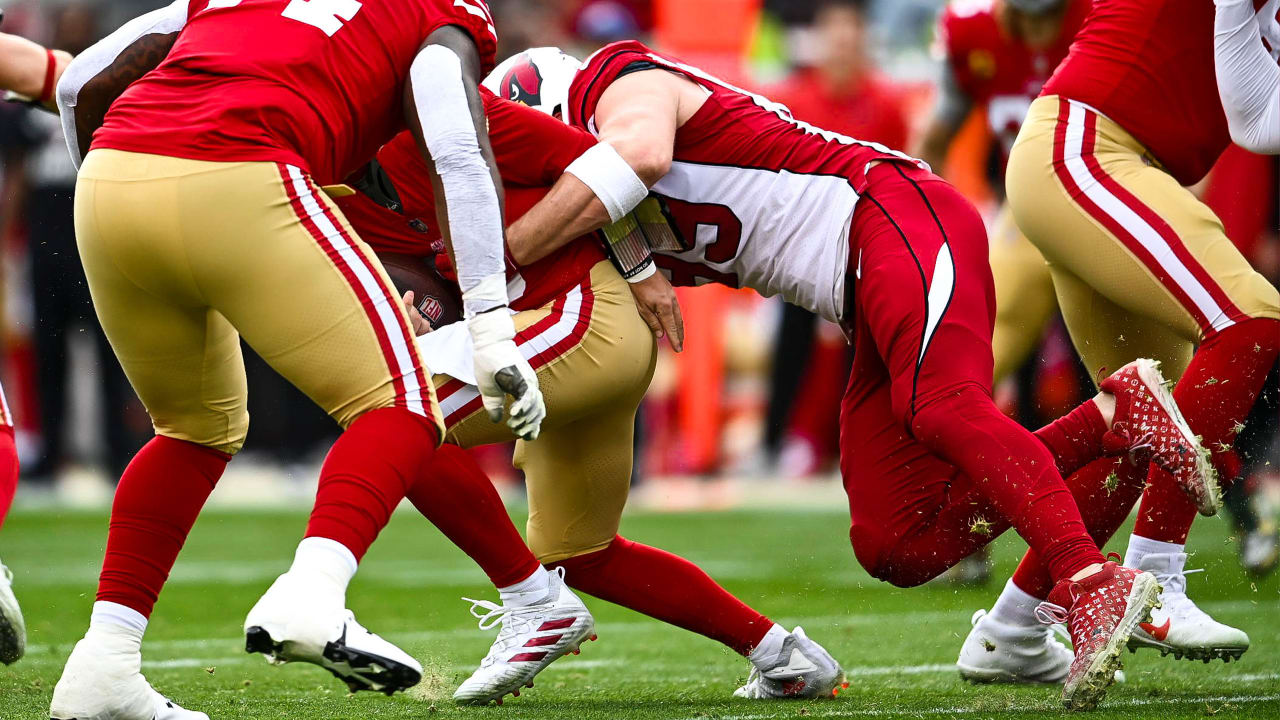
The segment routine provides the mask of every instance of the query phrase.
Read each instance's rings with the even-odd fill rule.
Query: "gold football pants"
[[[302,170],[277,163],[217,163],[101,149],[89,153],[79,174],[75,203],[75,219],[79,248],[98,317],[132,385],[147,408],[158,434],[234,453],[242,447],[248,424],[246,383],[240,348],[241,337],[285,378],[308,395],[345,428],[367,410],[397,406],[440,421],[438,405],[403,308],[378,260]]]

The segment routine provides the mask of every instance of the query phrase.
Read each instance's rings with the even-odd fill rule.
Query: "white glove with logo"
[[[535,440],[539,435],[541,423],[546,416],[546,408],[536,375],[513,341],[515,333],[513,320],[504,306],[494,310],[473,316],[467,320],[474,347],[474,364],[477,386],[491,421],[496,423],[502,420],[506,396],[514,398],[508,413],[507,424],[516,436],[527,441]]]

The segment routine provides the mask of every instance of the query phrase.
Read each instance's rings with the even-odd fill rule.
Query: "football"
[[[433,330],[461,320],[461,297],[457,286],[440,276],[429,257],[404,254],[378,253],[379,258],[400,295],[411,290],[414,294],[415,309],[430,323]]]

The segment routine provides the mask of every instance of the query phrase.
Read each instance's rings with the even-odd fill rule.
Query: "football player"
[[[656,357],[653,336],[667,334],[678,347],[681,333],[672,302],[657,303],[648,329],[636,312],[629,287],[645,305],[649,287],[656,285],[655,297],[671,294],[670,285],[654,271],[652,258],[625,253],[625,232],[609,230],[618,243],[579,237],[548,257],[523,266],[507,265],[519,347],[537,372],[547,397],[548,415],[537,443],[517,442],[515,461],[525,474],[530,510],[527,538],[539,561],[564,570],[568,585],[724,643],[750,660],[753,674],[762,677],[741,694],[759,698],[831,698],[845,680],[838,663],[799,628],[789,632],[733,596],[690,561],[617,535],[631,477],[635,413],[650,381]],[[356,229],[379,252],[423,254],[436,234],[429,212],[434,205],[428,171],[405,134],[380,150],[376,165],[354,183],[365,191],[336,201]],[[486,94],[490,135],[507,194],[507,217],[514,220],[541,199],[569,165],[597,143],[594,138],[534,110]],[[441,372],[434,380],[446,418],[447,442],[466,447],[513,440],[510,432],[483,420],[464,361],[466,349],[454,325],[432,332],[420,340],[428,364]],[[484,702],[501,698],[493,679],[516,674],[540,661],[543,638],[556,631],[539,632],[523,623],[504,600],[502,606],[476,600],[487,621],[503,616],[503,631],[483,666],[454,693],[459,701]],[[488,81],[505,96],[538,105],[540,92],[531,63],[499,68]],[[408,497],[461,547],[488,533],[485,528],[454,528],[411,489]],[[449,449],[453,469],[465,478],[481,473],[467,454]],[[566,61],[557,50],[537,51],[544,65]],[[497,585],[503,568],[484,568]]]
[[[943,59],[938,104],[915,153],[934,168],[943,168],[950,145],[974,108],[981,110],[1005,161],[1030,104],[1063,58],[1091,6],[1091,0],[990,0],[986,2],[953,2],[945,8],[938,22],[937,47]],[[996,294],[996,316],[993,340],[995,384],[1022,365],[1040,340],[1056,308],[1052,282],[1043,258],[1018,230],[1006,205],[997,214],[990,232],[991,262]]]
[[[1170,469],[1195,497],[1205,498],[1208,468],[1197,441],[1181,421],[1152,362],[1125,365],[1103,383],[1103,393],[1033,436],[999,412],[990,398],[992,291],[984,227],[972,206],[919,162],[882,146],[860,142],[795,120],[785,108],[634,42],[607,45],[573,77],[568,97],[544,102],[544,109],[559,106],[569,123],[595,133],[602,141],[572,165],[543,200],[508,229],[508,244],[517,262],[533,262],[572,237],[615,221],[654,193],[668,222],[651,227],[657,262],[678,285],[717,282],[781,296],[841,324],[858,349],[842,412],[842,468],[852,516],[851,539],[857,557],[872,575],[904,587],[928,581],[1012,525],[1044,559],[1042,572],[1055,586],[1040,610],[1045,619],[1068,623],[1078,651],[1064,686],[1064,702],[1071,708],[1093,707],[1113,679],[1120,651],[1136,624],[1148,616],[1160,589],[1154,576],[1106,561],[1091,538],[1063,477],[1105,453],[1131,454]]]
[[[58,82],[58,98],[73,158],[83,161],[76,195],[79,244],[99,317],[158,431],[120,479],[91,628],[73,651],[52,698],[52,718],[205,718],[161,698],[139,673],[141,640],[153,603],[200,508],[244,437],[247,421],[240,337],[326,409],[346,430],[325,461],[310,525],[289,572],[276,581],[245,620],[247,647],[281,660],[320,664],[354,687],[394,692],[421,678],[417,662],[357,624],[345,606],[345,589],[364,553],[412,482],[428,472],[443,431],[440,410],[402,307],[381,266],[318,188],[348,175],[407,124],[441,187],[440,213],[456,254],[479,394],[491,420],[506,422],[519,437],[536,438],[544,409],[535,374],[515,347],[503,272],[499,181],[494,174],[475,83],[491,63],[497,36],[483,0],[402,0],[374,5],[349,0],[181,0],[133,21],[79,57]],[[554,605],[563,634],[581,641],[593,626],[586,608],[530,555],[513,529],[493,535],[517,565],[533,568],[521,589],[541,613]],[[431,499],[458,515],[491,513],[485,522],[510,525],[504,514],[437,487]],[[190,104],[193,95],[217,100]]]
[[[417,503],[423,514],[488,572],[503,600],[513,612],[504,616],[503,630],[515,629],[517,637],[508,632],[501,634],[494,647],[521,645],[539,634],[536,629],[546,622],[554,623],[581,611],[581,604],[574,598],[546,591],[551,579],[530,554],[509,552],[513,546],[524,543],[510,522],[501,522],[502,504],[492,484],[466,455],[454,457],[455,445],[442,449],[428,472],[409,489],[409,498]],[[353,194],[347,185],[325,187],[343,211],[357,219],[358,232],[382,251],[416,253],[423,250],[423,236],[412,228],[426,227],[419,219],[407,225],[398,218],[390,223],[377,221],[380,208],[370,215],[367,205],[348,198]],[[540,648],[539,662],[520,663],[519,672],[511,676],[490,676],[493,691],[506,692],[516,691],[554,659],[575,648],[585,636],[593,637],[588,626],[576,632],[556,634],[559,642]],[[386,174],[376,161],[360,172],[353,183],[383,204],[396,207],[398,202],[385,195],[395,189],[378,183]],[[406,132],[387,146],[387,160],[418,155],[412,134]],[[654,305],[654,322],[665,312],[665,321],[671,324],[670,311],[679,312],[672,297]],[[450,502],[441,502],[441,493],[450,493],[452,501],[484,508],[486,512],[454,513]],[[76,147],[77,123],[69,123],[66,128],[71,146]],[[507,115],[498,113],[498,129],[524,126],[504,121]],[[444,242],[438,233],[432,236],[432,248],[436,242],[443,253]],[[419,159],[413,166],[426,176],[428,169]],[[427,213],[434,207],[434,195],[427,193]],[[526,622],[534,614],[542,614],[540,623]],[[418,322],[423,316],[411,310],[411,321]],[[524,294],[520,286],[512,286],[518,299]],[[85,107],[76,107],[71,114],[84,114]],[[358,682],[351,685],[355,690],[364,687]],[[524,622],[506,622],[518,616]],[[506,141],[508,133],[502,131],[500,138]],[[511,143],[501,143],[498,147],[506,149]],[[662,337],[660,324],[654,330]],[[495,99],[488,93],[485,102]],[[564,126],[547,120],[558,128]]]
[[[1221,221],[1185,187],[1201,180],[1232,140],[1232,127],[1219,96],[1241,87],[1215,78],[1213,4],[1167,0],[1098,0],[1069,54],[1034,103],[1011,152],[1006,181],[1010,206],[1019,227],[1050,263],[1056,293],[1077,351],[1095,378],[1139,356],[1159,359],[1166,374],[1178,380],[1174,396],[1192,430],[1202,438],[1224,483],[1235,479],[1240,465],[1232,444],[1280,352],[1280,292],[1252,267],[1226,236]],[[1086,470],[1116,488],[1115,495],[1143,496],[1124,564],[1157,574],[1165,588],[1160,609],[1134,633],[1130,648],[1148,647],[1189,659],[1238,658],[1250,646],[1246,633],[1215,621],[1187,597],[1185,542],[1198,509],[1163,467],[1100,464]],[[1030,597],[1041,597],[1049,589],[1019,570],[1012,583]],[[1221,42],[1233,44],[1227,30],[1240,8],[1224,7]],[[1100,540],[1110,536],[1124,518],[1120,515],[1098,530]],[[1278,3],[1270,2],[1263,20],[1272,29]],[[1231,75],[1231,64],[1218,63],[1217,73]],[[1245,77],[1269,71],[1251,66]]]

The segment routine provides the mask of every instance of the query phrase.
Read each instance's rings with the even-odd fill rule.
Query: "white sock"
[[[1142,560],[1148,555],[1161,554],[1176,554],[1185,552],[1185,545],[1148,539],[1135,534],[1131,534],[1124,559],[1124,566],[1130,568],[1138,568]]]
[[[116,636],[122,636],[136,640],[139,646],[148,624],[148,619],[136,610],[114,602],[98,601],[93,604],[89,628],[90,632],[101,632]]]
[[[767,632],[749,656],[749,660],[758,667],[767,668],[776,663],[777,656],[781,653],[785,639],[790,633],[780,625],[775,623]]]
[[[546,568],[540,565],[528,578],[509,586],[499,588],[500,597],[503,605],[516,606],[526,606],[545,600],[550,592],[550,575]]]
[[[1003,624],[1020,627],[1036,627],[1041,624],[1035,615],[1035,609],[1042,600],[1031,595],[1015,585],[1010,578],[992,608],[989,614],[993,619]]]
[[[318,537],[308,537],[299,543],[289,573],[330,587],[344,598],[346,589],[358,568],[358,563],[353,553],[341,543],[330,539]]]

